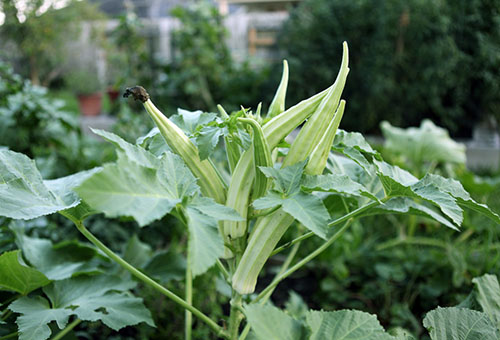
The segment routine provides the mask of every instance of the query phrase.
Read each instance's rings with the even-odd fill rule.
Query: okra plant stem
[[[80,324],[82,320],[78,319],[75,319],[74,321],[69,324],[54,337],[53,336],[52,340],[59,340],[61,339],[74,328],[79,324]]]
[[[185,281],[185,296],[186,302],[190,305],[192,305],[193,293],[193,280],[191,268],[192,256],[188,246],[186,266]],[[185,340],[191,340],[192,336],[191,337],[192,331],[192,313],[186,309],[185,312]]]
[[[181,298],[146,275],[133,266],[128,263],[106,246],[89,231],[84,225],[82,221],[78,221],[72,220],[75,224],[78,230],[92,243],[99,249],[114,261],[128,271],[134,276],[146,284],[150,286],[184,308],[192,313],[202,321],[206,323],[216,334],[218,336],[227,339],[229,339],[227,332],[220,326],[206,315]]]
[[[5,340],[17,337],[18,336],[18,332],[14,332],[12,333],[11,333],[7,335],[0,337],[0,340]]]
[[[342,223],[350,218],[354,217],[371,208],[375,206],[381,204],[373,200],[373,202],[354,210],[351,212],[333,221],[328,224],[329,227]],[[281,246],[276,248],[271,254],[270,256],[273,256],[295,244],[314,236],[314,232],[309,232],[302,235],[291,241],[286,243]]]

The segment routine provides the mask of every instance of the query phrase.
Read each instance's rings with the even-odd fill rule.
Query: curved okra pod
[[[285,100],[288,82],[289,71],[288,68],[288,64],[286,60],[283,60],[283,71],[281,80],[279,86],[273,99],[270,105],[267,116],[268,118],[272,118],[280,114],[285,111]]]
[[[183,131],[172,122],[152,103],[146,90],[139,86],[128,88],[124,94],[125,97],[132,95],[134,99],[142,101],[144,107],[162,134],[170,148],[183,159],[187,166],[198,180],[201,190],[204,195],[212,198],[219,203],[224,204],[226,199],[226,194],[223,182],[216,170],[209,160],[201,160],[198,153],[198,149],[194,143],[185,135]]]

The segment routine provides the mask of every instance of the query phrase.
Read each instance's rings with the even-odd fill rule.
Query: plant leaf
[[[198,190],[195,179],[179,157],[167,151],[160,160],[158,169],[152,169],[141,166],[120,154],[117,164],[108,164],[104,166],[103,170],[95,174],[80,185],[76,190],[81,197],[94,209],[104,212],[108,217],[131,216],[142,226],[146,225],[170,212],[177,204],[181,203],[184,196],[191,195]]]
[[[217,220],[214,218],[207,215],[195,208],[188,205],[185,210],[188,218],[189,239],[188,250],[190,253],[191,269],[194,277],[203,273],[215,264],[216,260],[224,254],[224,246],[223,241],[217,229]]]
[[[22,295],[26,295],[32,291],[44,286],[50,283],[50,280],[40,272],[26,265],[21,258],[20,250],[16,250],[14,251],[6,252],[0,255],[0,290],[8,290],[17,292]]]
[[[385,138],[384,148],[403,155],[408,159],[412,160],[418,163],[424,161],[452,162],[454,163],[465,164],[466,158],[465,149],[465,145],[456,142],[450,138],[446,130],[435,125],[432,121],[426,119],[421,122],[420,128],[411,127],[406,129],[399,128],[392,126],[388,121],[383,121],[380,125],[383,134]]]
[[[309,340],[393,340],[393,337],[386,333],[375,316],[364,312],[351,310],[341,310],[332,312],[316,311],[310,311],[307,315],[306,322],[312,332]]]
[[[320,237],[325,239],[328,231],[328,226],[327,226],[330,216],[321,199],[316,196],[300,192],[285,199],[282,204],[282,209],[296,219],[306,227]]]
[[[199,125],[205,125],[217,119],[217,114],[211,113],[203,112],[199,110],[195,111],[190,111],[179,108],[177,114],[170,117],[171,121],[175,124],[180,128],[189,136],[193,135]]]
[[[480,312],[467,309],[454,307],[448,308],[442,308],[438,308],[428,313],[423,321],[424,326],[429,332],[432,340],[498,340],[499,335],[498,331],[489,319],[487,314]]]
[[[102,137],[113,144],[125,153],[128,159],[140,165],[153,169],[158,167],[158,158],[150,152],[139,146],[127,142],[123,139],[117,135],[103,130],[91,128],[92,132]]]
[[[268,305],[263,305],[253,304],[244,306],[244,311],[248,322],[251,326],[256,338],[260,340],[281,340],[285,339],[290,340],[299,340],[303,339],[303,329],[301,323],[274,306]]]
[[[268,177],[275,179],[275,190],[279,191],[287,195],[292,195],[300,191],[300,185],[304,168],[307,163],[307,159],[305,161],[296,163],[296,164],[280,169],[276,169],[271,167],[259,167],[260,170]]]
[[[224,135],[223,129],[217,126],[204,126],[198,132],[195,139],[196,144],[198,147],[198,152],[201,160],[205,160],[212,154],[220,140],[220,137]]]
[[[138,234],[134,234],[127,243],[123,257],[123,259],[133,266],[139,268],[143,268],[152,256],[153,255],[153,251],[149,245],[140,241],[137,235]]]
[[[266,195],[253,201],[252,206],[253,204],[254,208],[259,210],[262,209],[275,208],[273,207],[279,206],[283,203],[284,197],[280,193],[273,191],[269,191]]]
[[[486,205],[477,203],[476,201],[472,199],[469,193],[465,190],[460,182],[456,180],[442,177],[442,176],[431,174],[426,174],[418,183],[419,186],[434,185],[440,190],[445,192],[449,194],[455,198],[460,206],[469,208],[478,212],[484,215],[492,220],[500,225],[500,219],[499,215],[491,211]]]
[[[186,263],[185,258],[180,254],[170,251],[164,251],[154,254],[145,266],[144,271],[150,276],[158,279],[162,283],[166,283],[172,280],[181,280],[185,277]]]
[[[489,316],[491,321],[499,328],[500,326],[500,286],[497,277],[494,275],[486,274],[482,276],[474,278],[472,281],[475,285],[476,291],[477,289],[476,299],[480,305],[483,311]]]
[[[427,183],[419,180],[408,172],[396,166],[392,166],[385,162],[373,160],[378,170],[378,174],[381,181],[388,196],[404,196],[421,199],[429,202],[439,207],[443,213],[451,219],[456,225],[460,225],[463,220],[463,211],[458,205],[455,198],[445,191],[442,191],[436,186],[431,183]]]
[[[85,273],[99,273],[103,271],[100,268],[102,261],[96,257],[98,252],[93,248],[75,241],[63,242],[55,246],[49,240],[45,239],[34,238],[17,233],[16,240],[24,255],[31,265],[41,272],[48,278],[52,280],[60,280]]]
[[[44,183],[40,174],[33,161],[23,154],[4,149],[0,149],[0,215],[15,219],[31,219],[73,207],[79,204],[80,200],[69,194],[63,193],[61,198],[47,188]]]
[[[315,176],[306,175],[302,183],[302,188],[314,191],[323,191],[359,197],[367,197],[378,202],[378,198],[362,185],[354,181],[346,175],[330,174]]]
[[[151,326],[155,326],[150,313],[144,306],[141,299],[129,295],[126,291],[134,287],[136,283],[123,281],[116,277],[102,275],[95,277],[79,277],[55,282],[45,287],[44,291],[51,303],[39,296],[34,298],[28,297],[23,297],[13,302],[8,308],[14,312],[22,314],[17,320],[21,340],[45,340],[50,336],[51,332],[48,324],[52,321],[56,321],[59,328],[62,329],[66,326],[70,316],[74,315],[82,320],[89,321],[95,321],[100,320],[110,328],[117,330],[129,325],[133,325],[144,322]]]
[[[424,205],[416,203],[412,199],[405,197],[394,197],[389,200],[382,205],[374,207],[365,212],[362,216],[380,214],[388,213],[405,214],[411,214],[418,215],[430,218],[454,230],[459,230],[456,226],[443,216],[437,212],[430,208]]]

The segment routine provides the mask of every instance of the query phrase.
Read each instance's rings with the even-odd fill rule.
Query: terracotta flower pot
[[[79,105],[81,113],[85,116],[96,116],[101,113],[101,109],[102,97],[101,93],[93,93],[95,94],[78,95]]]

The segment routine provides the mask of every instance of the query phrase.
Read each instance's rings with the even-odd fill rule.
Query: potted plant
[[[101,114],[102,100],[102,86],[96,74],[98,72],[93,72],[92,67],[87,68],[82,68],[69,72],[66,77],[66,85],[74,92],[78,99],[81,113],[85,116],[95,116]]]

